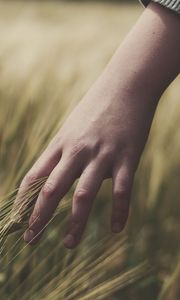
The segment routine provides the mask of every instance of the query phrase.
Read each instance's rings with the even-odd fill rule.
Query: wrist
[[[105,72],[109,78],[117,88],[131,89],[134,93],[138,93],[140,95],[149,97],[157,100],[169,85],[176,77],[180,70],[180,62],[179,58],[180,48],[180,38],[179,34],[180,28],[180,21],[179,16],[175,16],[170,12],[162,7],[153,3],[151,3],[142,15],[137,23],[116,52],[107,66]]]

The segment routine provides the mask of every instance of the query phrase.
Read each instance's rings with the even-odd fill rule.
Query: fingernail
[[[68,234],[64,239],[64,243],[66,246],[71,248],[72,247],[75,245],[75,239],[73,235],[72,234]]]
[[[121,232],[123,228],[121,224],[117,222],[113,224],[112,227],[112,231],[115,233],[117,233]]]
[[[28,243],[29,242],[33,239],[35,235],[33,230],[27,229],[24,234],[24,241]]]

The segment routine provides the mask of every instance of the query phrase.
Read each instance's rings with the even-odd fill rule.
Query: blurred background
[[[132,196],[132,208],[128,224],[123,234],[115,236],[110,233],[111,189],[111,180],[105,181],[98,195],[82,242],[75,251],[67,251],[62,244],[62,239],[68,214],[70,210],[73,188],[64,200],[59,213],[49,225],[41,243],[36,248],[26,247],[22,240],[22,232],[11,235],[6,242],[0,262],[0,299],[58,299],[156,300],[180,300],[179,284],[180,280],[180,198],[180,166],[179,162],[180,144],[180,78],[178,77],[165,93],[159,103],[151,130],[150,135],[137,171]],[[0,193],[2,206],[5,202],[6,195],[15,190],[26,172],[43,150],[68,114],[87,91],[100,74],[108,61],[143,11],[143,8],[138,1],[29,1],[7,1],[0,1],[0,183]],[[142,271],[138,265],[147,260],[152,270]]]

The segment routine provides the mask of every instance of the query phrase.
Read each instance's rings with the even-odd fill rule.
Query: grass
[[[121,236],[111,235],[109,228],[109,222],[111,206],[111,181],[105,181],[95,203],[87,229],[81,244],[73,251],[66,250],[62,244],[62,240],[71,205],[72,189],[62,202],[55,216],[48,226],[41,243],[33,248],[25,245],[22,239],[23,229],[26,225],[28,215],[31,209],[29,202],[33,202],[44,180],[38,182],[22,197],[27,206],[18,206],[17,213],[12,209],[19,184],[26,172],[43,150],[68,114],[95,80],[113,53],[142,11],[141,6],[94,3],[84,3],[31,2],[9,1],[0,3],[0,34],[1,38],[0,51],[0,173],[0,243],[1,249],[0,272],[0,299],[7,299],[58,299],[92,299],[179,300],[179,238],[180,224],[179,179],[180,127],[179,77],[171,86],[163,96],[159,104],[148,141],[136,175],[133,191],[132,212],[125,232]]]

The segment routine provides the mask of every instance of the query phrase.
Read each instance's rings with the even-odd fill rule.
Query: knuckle
[[[113,193],[114,199],[118,201],[122,200],[120,199],[125,199],[129,197],[130,193],[130,192],[129,188],[125,187],[120,187],[122,188],[115,189]]]
[[[73,144],[70,151],[70,156],[72,157],[77,156],[84,153],[88,148],[86,143],[82,142],[78,142],[74,144]]]
[[[127,152],[123,154],[123,160],[126,166],[128,175],[132,177],[135,173],[138,165],[139,160],[136,157],[135,152],[134,150],[132,154],[130,150],[127,151]]]
[[[114,155],[114,151],[113,147],[109,147],[111,146],[107,147],[103,147],[105,148],[101,149],[100,154],[102,158],[109,161],[113,159]]]
[[[55,186],[52,182],[46,182],[42,189],[41,193],[42,193],[43,198],[50,198],[54,195],[55,191],[56,191]]]
[[[89,192],[88,191],[84,189],[79,189],[81,190],[76,191],[74,195],[74,197],[75,201],[79,201],[77,202],[85,200],[89,198]]]
[[[126,199],[130,197],[131,193],[132,186],[133,182],[133,177],[128,171],[120,180],[119,184],[114,188],[113,195],[116,200],[125,198]]]
[[[30,172],[27,173],[24,178],[22,182],[22,186],[27,185],[33,184],[37,179],[37,177],[35,173],[35,172],[30,171]]]

